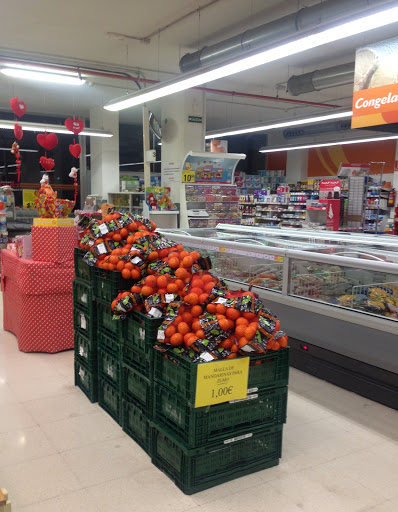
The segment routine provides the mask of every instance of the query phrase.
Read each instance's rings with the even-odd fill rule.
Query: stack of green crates
[[[195,408],[196,382],[198,366],[177,355],[168,353],[166,358],[161,352],[154,351],[154,394],[151,448],[152,462],[169,476],[184,493],[191,494],[242,476],[277,465],[281,456],[282,442],[282,431],[286,416],[289,364],[289,348],[282,350],[252,357],[250,361],[247,400],[228,402],[207,407]]]
[[[111,304],[120,291],[128,290],[132,286],[132,282],[123,279],[120,272],[105,270],[94,266],[94,294],[96,301],[97,323],[98,357],[98,403],[113,418],[121,425],[122,419],[122,351],[124,336],[125,322],[113,319]]]
[[[157,335],[157,330],[162,321],[150,318],[135,310],[124,323],[124,341],[122,349],[122,383],[123,409],[122,422],[123,430],[139,444],[150,455],[151,433],[150,422],[153,418],[154,375],[153,368],[155,352],[153,348]]]
[[[79,248],[75,248],[74,256],[75,270],[75,280],[73,281],[74,323],[75,376],[75,383],[87,396],[91,402],[97,402],[97,352],[96,329],[96,311],[93,291],[94,279],[93,268],[87,265],[83,260],[83,256],[86,252]]]

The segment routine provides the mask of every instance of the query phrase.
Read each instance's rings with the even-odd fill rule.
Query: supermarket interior
[[[235,512],[398,512],[398,0],[117,0],[113,2],[57,2],[20,0],[16,5],[3,1],[0,46],[0,512]]]

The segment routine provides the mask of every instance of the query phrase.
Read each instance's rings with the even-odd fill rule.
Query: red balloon
[[[46,171],[50,171],[54,168],[55,164],[55,163],[54,159],[50,158],[47,158],[43,156],[41,157],[40,158],[40,163],[42,166]]]
[[[58,138],[56,134],[54,133],[46,133],[44,134],[38,134],[37,137],[37,141],[39,145],[48,150],[52,150],[58,143]]]
[[[22,126],[17,123],[14,126],[14,134],[17,140],[21,140],[23,136],[23,131]]]
[[[84,127],[85,126],[83,121],[81,120],[77,120],[69,118],[65,120],[65,125],[67,129],[76,135],[83,131]]]
[[[23,101],[19,100],[17,96],[10,100],[10,104],[11,108],[16,116],[18,117],[22,117],[26,112],[26,105]]]
[[[73,157],[74,156],[75,158],[79,158],[82,149],[80,144],[73,144],[69,145],[69,150]]]

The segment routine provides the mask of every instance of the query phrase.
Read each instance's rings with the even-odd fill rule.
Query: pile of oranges
[[[98,225],[88,227],[80,245],[94,255],[94,264],[106,270],[120,272],[122,277],[133,282],[128,284],[129,290],[120,292],[111,305],[114,314],[123,314],[133,309],[149,314],[155,304],[165,320],[158,332],[158,342],[186,350],[192,350],[210,341],[212,347],[223,351],[223,357],[230,358],[250,352],[263,352],[270,350],[278,350],[287,346],[287,336],[281,331],[279,321],[271,316],[266,344],[262,343],[264,339],[264,331],[258,330],[262,304],[256,309],[249,311],[239,307],[233,307],[219,297],[232,297],[223,283],[208,271],[209,262],[196,251],[188,251],[182,246],[164,238],[155,232],[157,226],[152,222],[139,216],[128,216],[115,213],[104,217],[103,222],[108,226],[101,230],[101,222],[96,221]],[[259,302],[254,293],[241,291],[239,297]],[[107,235],[100,234],[108,230]]]

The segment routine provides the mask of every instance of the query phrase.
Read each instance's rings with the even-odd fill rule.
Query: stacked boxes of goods
[[[286,416],[289,352],[286,335],[280,329],[280,323],[253,292],[229,290],[227,283],[211,272],[211,260],[155,232],[157,226],[143,217],[115,213],[89,225],[80,245],[88,252],[82,257],[93,269],[98,348],[98,402],[151,457],[153,464],[162,470],[188,495],[247,474],[276,465],[281,457],[282,431]],[[196,400],[205,387],[199,377],[205,369],[222,373],[221,381],[234,374],[241,393],[228,397],[224,387],[214,389],[218,400],[202,401]],[[245,371],[236,370],[243,366]]]
[[[126,287],[132,286],[133,282],[123,278],[121,273],[115,270],[109,270],[102,268],[94,268],[94,293],[96,301],[97,319],[98,363],[98,403],[105,410],[120,424],[122,420],[122,358],[124,334],[124,325],[122,321],[114,320],[110,304],[118,293]]]
[[[86,264],[82,258],[86,251],[79,248],[75,248],[74,258],[75,266],[75,279],[73,282],[73,296],[74,310],[73,314],[74,324],[75,375],[75,385],[79,386],[92,403],[97,401],[97,342],[96,309],[94,299],[94,269]]]
[[[191,494],[225,482],[278,464],[282,448],[282,427],[286,419],[287,391],[289,364],[289,350],[285,349],[281,351],[255,355],[250,358],[247,398],[204,407],[195,408],[195,401],[198,364],[193,364],[177,354],[168,353],[166,357],[158,351],[155,355],[154,416],[152,435],[152,462],[169,476],[184,493]]]
[[[125,334],[122,352],[122,377],[123,415],[122,420],[123,430],[135,440],[146,452],[150,453],[150,422],[153,418],[154,371],[153,367],[155,353],[153,347],[156,342],[157,330],[162,321],[154,318],[150,318],[138,311],[133,311],[124,322],[125,328]]]

